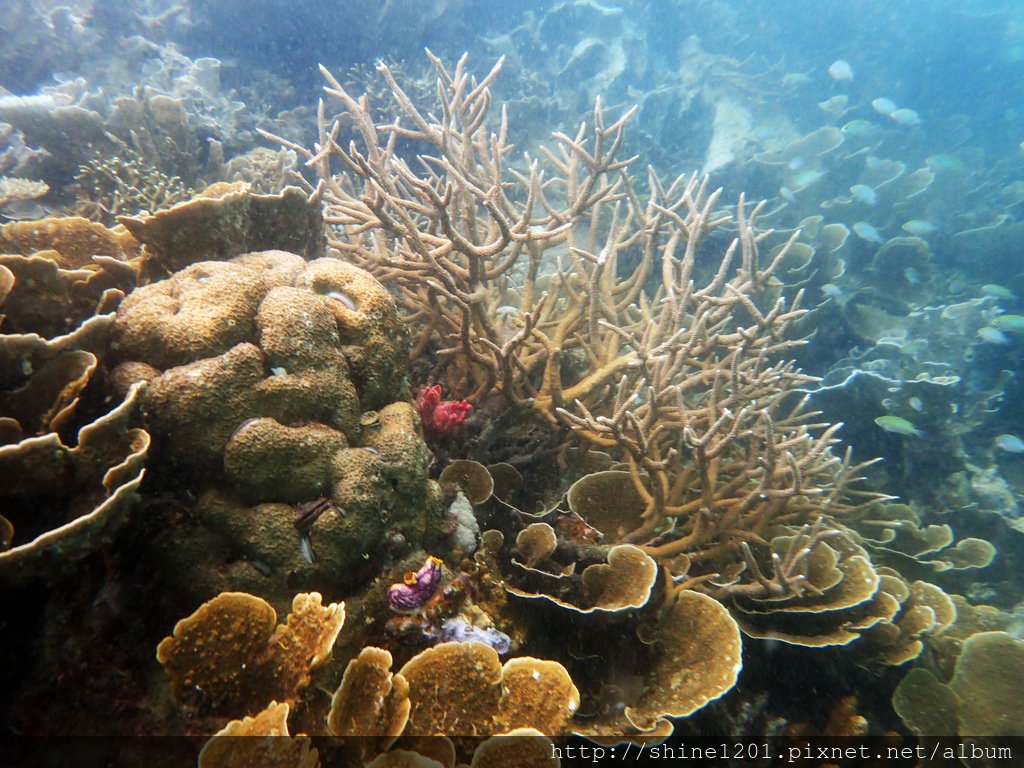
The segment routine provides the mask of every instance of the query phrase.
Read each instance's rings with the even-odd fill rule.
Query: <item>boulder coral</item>
[[[310,262],[283,250],[248,253],[228,261],[197,261],[163,280],[136,289],[120,304],[111,332],[111,350],[117,364],[110,376],[113,388],[123,389],[139,378],[148,382],[142,404],[143,421],[154,437],[164,474],[154,480],[198,493],[185,525],[155,530],[156,557],[172,572],[189,574],[181,583],[202,598],[221,590],[246,589],[269,596],[286,581],[319,590],[358,579],[387,547],[417,546],[434,527],[432,513],[440,514],[440,488],[426,476],[431,460],[404,377],[407,348],[405,328],[387,291],[364,271],[328,257]]]

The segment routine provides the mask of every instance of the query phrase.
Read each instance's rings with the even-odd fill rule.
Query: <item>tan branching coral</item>
[[[814,647],[848,644],[860,638],[863,630],[896,617],[900,601],[892,592],[905,596],[906,588],[902,581],[894,578],[888,583],[876,572],[864,550],[830,531],[808,526],[795,534],[775,537],[771,542],[772,558],[775,578],[771,581],[762,574],[756,560],[748,554],[747,568],[755,571],[754,582],[762,584],[762,589],[710,582],[706,586],[713,594],[736,594],[740,598],[735,602],[733,613],[745,634],[753,637],[777,639],[791,644]]]
[[[120,215],[130,215],[161,210],[188,199],[194,193],[187,188],[178,176],[169,176],[150,163],[139,153],[127,146],[121,146],[119,154],[108,157],[95,157],[80,166],[75,176],[80,192],[79,211],[91,218],[111,223]]]
[[[342,121],[329,122],[325,103],[320,104],[316,152],[278,138],[317,172],[331,230],[329,244],[391,286],[416,334],[412,357],[434,360],[433,374],[451,395],[481,404],[494,397],[562,432],[561,457],[576,443],[608,451],[625,464],[630,484],[644,506],[619,541],[636,544],[659,562],[685,552],[708,579],[743,561],[742,544],[768,546],[772,529],[845,514],[860,501],[848,493],[861,468],[832,454],[837,426],[815,425],[794,390],[811,380],[784,359],[798,341],[786,339],[789,328],[802,315],[800,294],[781,296],[776,274],[789,259],[797,233],[763,260],[758,250],[770,233],[755,231],[760,208],[740,200],[734,216],[716,212],[720,194],[698,177],[663,181],[650,172],[643,196],[629,172],[630,160],[617,157],[630,113],[610,122],[598,102],[590,131],[554,135],[556,149],[542,151],[550,171],[534,158],[513,169],[504,113],[497,127],[487,125],[491,85],[501,69],[500,61],[481,81],[469,76],[464,57],[451,72],[432,56],[438,80],[439,118],[419,110],[383,64],[379,67],[403,120],[378,127],[366,99],[356,99],[325,69],[326,94],[343,102],[356,139],[341,141]],[[785,573],[758,580],[749,568],[740,591],[787,589]],[[709,268],[704,248],[723,233],[728,223],[737,235]],[[416,165],[399,156],[399,145],[426,147]],[[843,139],[822,135],[820,152],[832,149]],[[352,179],[332,174],[331,161],[339,161]]]
[[[12,203],[36,199],[45,195],[49,192],[49,187],[45,182],[28,179],[0,176],[0,210]]]
[[[323,605],[319,593],[299,594],[293,600],[292,611],[284,625],[277,625],[277,614],[265,600],[245,593],[222,593],[206,603],[190,616],[178,622],[171,637],[165,638],[157,647],[157,657],[169,674],[172,691],[178,700],[195,704],[206,711],[225,713],[244,712],[255,704],[274,700],[289,701],[310,682],[310,670],[326,662],[344,621],[344,606],[337,604]]]

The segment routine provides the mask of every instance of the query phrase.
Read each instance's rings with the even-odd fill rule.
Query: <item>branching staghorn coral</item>
[[[112,221],[119,215],[134,215],[144,212],[151,213],[168,208],[193,196],[193,191],[187,188],[178,176],[169,176],[153,165],[141,154],[117,139],[121,154],[108,157],[95,157],[79,167],[75,176],[80,198],[78,208],[88,218]]]
[[[861,470],[831,453],[838,425],[814,424],[793,390],[811,380],[784,357],[800,341],[786,338],[791,324],[802,315],[801,294],[786,300],[775,276],[796,240],[796,233],[763,264],[758,247],[772,233],[755,231],[760,205],[749,208],[741,196],[734,216],[715,211],[721,194],[695,175],[664,182],[650,170],[642,192],[618,153],[631,112],[609,123],[598,100],[591,130],[554,134],[555,150],[542,149],[553,175],[528,155],[523,166],[512,163],[505,111],[495,133],[487,127],[491,87],[502,62],[479,82],[466,72],[464,56],[452,73],[431,56],[438,75],[439,116],[424,113],[412,103],[385,65],[379,65],[403,119],[375,126],[368,98],[354,99],[325,68],[326,92],[342,101],[358,138],[345,147],[340,141],[341,121],[328,122],[323,100],[319,108],[319,143],[311,150],[265,133],[300,154],[319,177],[332,246],[393,288],[417,337],[413,357],[433,356],[447,394],[477,403],[496,397],[559,430],[565,446],[577,441],[614,452],[627,463],[633,484],[645,503],[643,513],[626,539],[663,561],[683,552],[715,575],[725,563],[743,564],[756,582],[741,589],[772,594],[798,591],[808,552],[826,538],[818,528],[769,577],[756,567],[752,546],[768,558],[773,528],[802,526],[850,508],[848,487]],[[702,247],[729,223],[737,234],[710,273]],[[425,148],[412,165],[397,151],[398,142]],[[350,176],[332,175],[331,160],[338,160]]]
[[[0,210],[13,202],[31,200],[41,197],[49,192],[49,186],[44,182],[28,179],[0,176]]]

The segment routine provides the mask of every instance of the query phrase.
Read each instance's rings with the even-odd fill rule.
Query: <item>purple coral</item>
[[[388,605],[394,611],[400,613],[414,612],[420,608],[436,594],[440,585],[442,560],[430,555],[418,572],[406,572],[403,582],[392,584],[388,591]]]
[[[500,655],[507,653],[510,649],[511,642],[509,636],[494,628],[482,628],[476,626],[459,616],[454,618],[446,620],[436,632],[430,634],[439,641],[454,641],[461,642],[476,641],[491,646]]]

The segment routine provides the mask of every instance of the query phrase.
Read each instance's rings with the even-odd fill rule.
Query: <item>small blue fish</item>
[[[861,119],[855,119],[842,126],[841,130],[845,135],[853,137],[864,136],[870,135],[876,132],[877,128],[874,124],[867,120]]]
[[[839,59],[833,62],[828,69],[828,73],[831,78],[837,82],[850,81],[854,80],[854,73],[851,65],[847,61]]]
[[[1001,331],[1018,334],[1024,334],[1024,316],[1016,314],[1001,315],[993,319],[990,324]]]
[[[864,184],[855,184],[849,188],[853,199],[863,204],[870,206],[874,206],[877,201],[877,196],[875,190],[869,186]]]
[[[904,223],[900,228],[914,236],[921,236],[929,234],[933,232],[937,229],[936,225],[926,220],[918,219],[911,219]]]
[[[981,289],[984,294],[991,297],[1001,299],[1007,299],[1007,300],[1015,298],[1014,293],[1006,287],[998,284],[984,284]]]
[[[868,242],[879,244],[883,244],[886,240],[875,227],[869,223],[863,221],[859,221],[854,224],[852,228],[855,234],[862,239]]]
[[[874,419],[875,424],[885,431],[896,434],[907,436],[921,437],[924,433],[914,426],[915,425],[906,419],[892,415],[885,415]]]
[[[814,170],[806,170],[798,173],[790,179],[790,185],[795,191],[799,191],[808,187],[821,180],[825,175],[823,172]]]
[[[811,78],[805,73],[786,73],[782,80],[783,85],[787,87],[798,87],[806,85],[811,82]]]
[[[832,283],[827,283],[822,285],[820,289],[825,296],[840,302],[846,297],[842,289],[838,286]]]
[[[904,126],[916,126],[921,124],[921,119],[917,112],[911,109],[905,108],[899,108],[889,114],[890,119],[899,125]]]
[[[1006,345],[1011,342],[1008,336],[996,328],[991,326],[981,327],[977,332],[977,335],[980,340],[986,343],[1000,345]]]
[[[923,412],[924,406],[922,400],[918,397],[914,396],[914,397],[909,398],[908,403],[912,409],[918,412]]]
[[[313,564],[316,562],[316,557],[311,545],[311,542],[308,534],[303,534],[300,538],[300,551],[303,557],[308,563]]]
[[[947,171],[956,172],[962,170],[964,166],[964,162],[952,155],[940,153],[928,157],[925,161],[929,168],[935,171]]]
[[[872,108],[877,112],[885,116],[889,116],[897,110],[897,105],[890,99],[884,97],[880,97],[873,100],[871,103]]]
[[[1004,451],[1011,453],[1024,453],[1024,441],[1012,434],[1000,434],[995,439],[995,446]]]
[[[779,190],[780,197],[788,203],[792,204],[796,204],[797,200],[793,190],[786,186],[782,186]]]
[[[912,267],[907,267],[903,273],[905,280],[912,285],[918,285],[921,281],[921,275]]]

